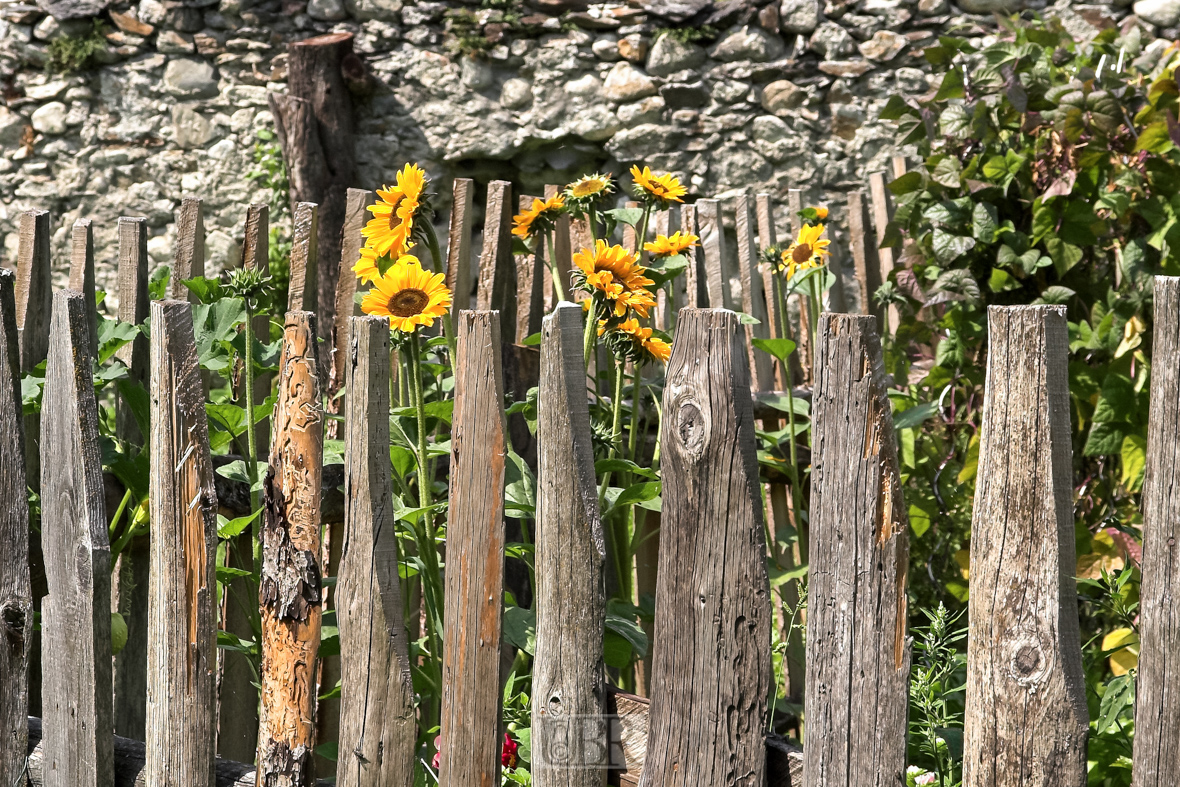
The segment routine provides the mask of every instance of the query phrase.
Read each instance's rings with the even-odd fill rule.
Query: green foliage
[[[287,168],[274,132],[268,129],[260,129],[255,133],[259,140],[255,144],[253,154],[256,169],[247,174],[247,179],[256,181],[270,192],[268,200],[270,211],[268,254],[268,266],[271,283],[271,299],[266,310],[283,314],[287,305],[290,274],[289,260],[293,244],[291,232],[290,199],[290,186]]]
[[[940,603],[934,610],[922,609],[921,613],[927,620],[926,624],[914,627],[913,662],[909,689],[910,703],[908,738],[908,760],[913,766],[907,774],[907,780],[911,785],[922,772],[935,774],[936,780],[931,783],[940,787],[955,787],[960,784],[961,774],[964,696],[966,672],[966,658],[962,648],[967,636],[966,622],[961,620],[964,615],[951,613]]]
[[[682,44],[697,43],[708,43],[718,38],[719,32],[715,27],[708,25],[702,25],[693,27],[673,27],[657,29],[653,37],[654,41],[666,34]]]
[[[92,29],[80,35],[61,35],[51,41],[48,46],[48,61],[46,67],[47,71],[65,74],[77,73],[93,66],[96,54],[106,48],[105,25],[100,19],[94,19]]]

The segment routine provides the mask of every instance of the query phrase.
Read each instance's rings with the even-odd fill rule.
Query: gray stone
[[[917,8],[920,14],[926,16],[934,16],[942,14],[946,12],[948,8],[947,0],[919,0]]]
[[[656,94],[656,87],[654,81],[644,73],[636,69],[629,63],[624,61],[616,64],[609,72],[603,86],[603,96],[609,100],[620,102],[630,102]]]
[[[784,48],[783,41],[779,36],[757,27],[747,26],[735,29],[714,46],[710,53],[713,58],[727,62],[743,60],[758,62],[766,62],[777,58],[782,55]]]
[[[863,123],[863,112],[853,105],[844,104],[835,106],[832,113],[832,133],[844,139],[851,140],[856,136],[856,132]]]
[[[204,147],[213,137],[213,127],[210,121],[190,105],[182,104],[175,104],[171,112],[174,140],[178,147],[187,149]]]
[[[1142,19],[1160,27],[1173,27],[1180,21],[1180,0],[1139,0],[1133,4],[1133,12]]]
[[[658,96],[651,96],[637,102],[620,106],[617,112],[619,119],[628,126],[635,126],[661,122],[666,105],[664,99]]]
[[[774,143],[789,138],[792,134],[790,127],[779,117],[772,115],[763,115],[754,119],[752,127],[754,140],[761,142]]]
[[[834,76],[845,77],[858,77],[866,73],[872,69],[872,65],[864,61],[856,61],[840,60],[838,61],[824,61],[820,63],[818,67],[821,72]]]
[[[192,36],[172,30],[166,29],[157,34],[156,47],[159,52],[165,54],[190,54],[195,52],[195,44]]]
[[[57,20],[52,16],[44,16],[33,28],[33,37],[41,41],[49,41],[57,37],[61,31],[61,27]]]
[[[772,174],[772,167],[761,155],[744,145],[728,145],[717,151],[711,167],[715,172],[720,185],[725,188],[733,188],[756,184],[766,180]]]
[[[678,23],[683,23],[705,10],[711,5],[711,0],[646,0],[641,6],[647,13]]]
[[[30,86],[26,88],[25,93],[26,97],[35,101],[44,101],[58,97],[68,88],[68,83],[62,80],[53,80],[42,85]]]
[[[779,22],[780,30],[785,33],[807,35],[813,32],[818,25],[821,17],[821,9],[819,0],[782,0],[779,12]]]
[[[683,138],[683,132],[663,124],[642,124],[619,132],[606,144],[606,151],[621,162],[649,160],[652,156],[664,153],[677,147]]]
[[[660,94],[669,108],[675,109],[684,108],[699,108],[705,106],[709,100],[709,92],[701,81],[693,83],[672,83],[666,84],[660,88]]]
[[[968,13],[979,14],[1003,13],[1018,10],[1023,4],[1022,0],[956,0],[956,4],[964,11]]]
[[[762,89],[761,104],[766,110],[777,115],[785,115],[791,110],[802,105],[807,100],[807,92],[789,80],[784,79],[769,83]]]
[[[68,108],[62,102],[50,102],[40,107],[32,113],[31,120],[34,130],[47,135],[59,135],[65,133],[67,126]]]
[[[882,30],[875,33],[871,39],[862,43],[858,47],[861,54],[868,59],[880,62],[886,62],[891,60],[903,51],[908,45],[908,39],[903,35],[887,30]]]
[[[307,4],[307,14],[314,19],[322,21],[340,21],[347,18],[348,14],[344,7],[342,0],[310,0]]]
[[[597,57],[601,60],[609,62],[619,61],[622,57],[618,49],[618,40],[616,36],[611,35],[607,35],[596,40],[592,45],[592,50]]]
[[[602,87],[602,83],[597,77],[592,74],[587,74],[579,78],[566,83],[564,90],[571,95],[584,96],[588,97],[596,95]]]
[[[900,92],[908,94],[920,94],[926,92],[928,86],[925,73],[919,69],[915,68],[904,67],[898,69],[893,73],[897,88]]]
[[[472,57],[462,57],[461,62],[461,82],[468,88],[475,91],[479,91],[491,86],[493,79],[493,74],[490,64],[480,58]]]
[[[574,113],[573,119],[568,128],[571,133],[590,141],[602,141],[610,138],[623,128],[622,124],[617,114],[604,105],[594,105]]]
[[[88,19],[100,15],[106,8],[108,4],[107,0],[38,0],[37,5],[44,11],[60,21],[75,19]]]
[[[227,138],[219,141],[209,148],[206,152],[209,157],[214,160],[223,161],[227,159],[237,151],[237,146],[233,140]]]
[[[11,150],[21,143],[27,132],[26,131],[29,126],[29,121],[22,115],[0,104],[0,148]]]
[[[206,263],[210,270],[217,271],[235,268],[241,263],[242,253],[241,246],[228,234],[220,230],[213,230],[207,234],[205,239]]]
[[[193,58],[177,58],[169,60],[165,69],[163,80],[164,90],[174,96],[189,99],[211,98],[217,95],[218,89],[213,66],[204,61]]]
[[[510,109],[521,109],[529,105],[532,101],[532,84],[528,80],[517,78],[512,78],[505,81],[501,89],[500,102],[501,106]]]
[[[657,39],[648,56],[646,68],[649,73],[655,76],[665,76],[680,70],[695,68],[704,63],[707,57],[704,49],[696,44],[682,42],[670,34],[664,34]]]
[[[158,0],[141,0],[139,4],[137,18],[142,22],[153,25],[158,25],[164,21],[166,17],[166,7]]]
[[[830,21],[825,22],[816,29],[809,41],[809,48],[828,60],[851,54],[855,51],[853,40],[847,31],[840,25]]]
[[[351,16],[361,20],[367,20],[398,21],[403,4],[401,0],[344,0],[345,7]]]
[[[623,59],[636,64],[643,63],[647,55],[649,48],[649,39],[641,34],[635,33],[624,36],[619,39],[617,46],[619,54]]]

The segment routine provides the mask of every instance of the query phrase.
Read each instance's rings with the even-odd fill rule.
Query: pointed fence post
[[[857,190],[848,194],[848,217],[851,252],[853,257],[858,297],[858,313],[879,316],[882,311],[873,304],[873,296],[881,284],[880,269],[873,264],[876,259],[876,243],[869,236],[863,191]]]
[[[41,529],[49,595],[42,600],[42,685],[46,784],[55,787],[114,787],[111,666],[110,555],[104,499],[97,405],[94,394],[84,294],[66,289],[55,294],[42,413],[42,444],[53,461],[43,462],[41,482],[42,504]]]
[[[905,782],[908,691],[910,658],[906,632],[906,579],[908,563],[908,521],[902,497],[897,448],[875,317],[824,313],[819,322],[813,417],[806,676],[807,734],[804,740],[804,785],[819,787],[891,787]]]
[[[258,745],[259,787],[315,787],[314,751],[316,730],[317,664],[322,612],[320,509],[323,463],[323,421],[316,354],[316,321],[312,312],[295,311],[286,314],[275,418],[275,438],[264,486],[260,599],[262,622],[261,708]]]
[[[768,697],[773,681],[770,646],[772,617],[766,568],[764,520],[759,489],[749,372],[743,327],[731,311],[685,309],[679,315],[676,340],[666,374],[663,403],[666,422],[662,433],[663,507],[648,746],[641,787],[667,787],[733,784],[762,785],[766,758],[763,736]]]
[[[1145,475],[1143,486],[1143,543],[1139,633],[1140,651],[1136,689],[1136,724],[1133,754],[1132,784],[1136,787],[1168,787],[1180,783],[1180,750],[1173,721],[1180,716],[1180,674],[1169,660],[1180,648],[1180,618],[1175,614],[1180,604],[1174,581],[1180,572],[1180,555],[1174,546],[1180,538],[1180,502],[1175,493],[1180,464],[1180,435],[1175,427],[1180,415],[1180,277],[1154,277],[1154,328],[1150,404]]]
[[[571,215],[563,214],[556,220],[554,238],[554,255],[553,266],[556,270],[562,287],[562,291],[566,293],[566,300],[574,300],[570,294],[571,285],[570,276],[572,269],[572,257],[573,249],[571,243]],[[546,289],[546,306],[549,312],[556,307],[556,289],[551,287]],[[562,186],[550,184],[545,187],[545,199],[550,199],[562,193]],[[545,267],[546,277],[550,276],[549,268]]]
[[[85,297],[84,304],[87,319],[89,343],[88,350],[93,358],[97,353],[97,309],[96,305],[94,255],[92,224],[90,219],[80,218],[73,224],[71,240],[71,260],[69,280],[69,288],[83,293]]]
[[[479,264],[477,302],[479,310],[495,309],[501,311],[501,325],[516,326],[516,275],[513,261],[511,227],[512,216],[511,183],[507,181],[493,181],[488,184],[487,198],[483,230],[483,244]]]
[[[378,317],[355,317],[351,319],[345,426],[345,535],[337,585],[337,619],[340,635],[342,692],[336,784],[340,787],[386,787],[412,784],[417,732],[408,648],[398,570],[398,549],[389,461],[390,366],[389,320]]]
[[[47,357],[52,295],[50,249],[50,214],[46,211],[31,210],[21,213],[15,294],[22,370],[29,371]]]
[[[532,699],[533,721],[532,749],[533,779],[537,787],[598,787],[603,784],[608,757],[605,718],[605,673],[603,654],[605,615],[605,539],[599,511],[582,349],[583,320],[581,307],[565,302],[543,320],[538,418],[539,459],[536,564],[536,640]]]
[[[454,418],[451,441],[450,496],[446,579],[440,784],[446,787],[498,784],[501,769],[500,688],[501,610],[504,582],[504,490],[507,443],[499,313],[464,311],[458,315]]]
[[[703,272],[709,307],[714,308],[734,308],[727,276],[727,255],[721,205],[718,200],[703,199],[696,202],[695,211],[704,263]]]
[[[474,209],[474,181],[469,178],[455,178],[452,187],[453,196],[448,239],[446,284],[453,294],[452,313],[457,314],[470,308],[472,283],[471,250],[472,234],[472,224]]]
[[[213,679],[216,671],[215,572],[217,505],[204,404],[205,398],[195,347],[192,308],[187,302],[171,300],[151,303],[151,454],[150,509],[152,528],[149,591],[147,711],[145,783],[173,787],[206,787],[213,778],[217,718]]]
[[[300,202],[296,206],[293,218],[293,242],[290,261],[290,274],[287,311],[301,311],[315,308],[317,304],[317,286],[319,215],[319,207],[316,203]]]
[[[697,245],[686,250],[688,265],[685,275],[685,302],[678,307],[696,308],[706,306],[709,299],[705,283],[704,251],[700,241]],[[681,210],[680,230],[684,233],[701,236],[696,205],[682,205]]]
[[[886,174],[882,172],[876,172],[869,175],[870,194],[873,224],[875,229],[876,246],[884,239],[887,226],[892,217]],[[878,262],[877,280],[882,283],[888,281],[889,275],[895,267],[895,250],[890,247],[875,249]],[[888,335],[895,334],[899,321],[899,315],[896,306],[890,306],[886,311],[884,324]]]
[[[991,306],[989,310],[989,347],[972,528],[968,651],[963,768],[963,787],[1080,787],[1086,784],[1088,719],[1076,597],[1070,411],[1067,368],[1068,342],[1065,308],[1053,306]]]
[[[183,281],[205,274],[205,232],[203,218],[202,200],[191,197],[185,197],[176,215],[176,235],[174,261],[171,273],[170,292],[171,298],[196,303],[198,299],[188,288],[184,286]]]
[[[21,415],[20,366],[15,300],[15,274],[0,268],[0,544],[6,545],[0,552],[0,687],[0,750],[0,785],[22,784],[28,735],[28,671],[33,622],[33,612],[29,564],[29,526],[24,455],[24,432]]]
[[[516,274],[516,307],[517,311],[513,343],[520,344],[529,336],[539,332],[544,306],[543,283],[547,250],[542,236],[538,236],[533,241],[535,245],[534,253],[513,255]],[[518,202],[519,209],[522,213],[530,207],[535,197],[528,195],[520,195]]]
[[[329,396],[333,397],[343,384],[348,356],[349,339],[348,334],[349,318],[361,314],[355,298],[358,288],[358,279],[353,269],[359,260],[364,241],[361,232],[371,214],[367,209],[375,200],[374,192],[368,190],[348,188],[341,244],[341,256],[336,293],[333,332],[333,359],[328,389]],[[329,431],[333,429],[336,422],[328,424]],[[332,431],[330,436],[334,437],[336,432]]]

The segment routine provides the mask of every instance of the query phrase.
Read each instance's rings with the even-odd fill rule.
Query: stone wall
[[[752,187],[785,199],[789,187],[832,205],[837,224],[844,195],[895,154],[893,128],[876,117],[890,94],[920,95],[932,87],[922,50],[947,30],[983,38],[996,28],[992,14],[1016,0],[808,0],[630,0],[588,6],[576,0],[488,0],[482,5],[404,0],[151,0],[43,0],[37,5],[0,0],[0,228],[3,265],[14,265],[19,211],[45,207],[53,213],[55,267],[64,281],[70,224],[81,215],[94,219],[100,288],[113,288],[117,216],[142,214],[150,220],[150,253],[158,263],[171,259],[174,212],[183,194],[205,199],[210,269],[236,262],[246,205],[267,195],[250,179],[257,130],[274,127],[266,93],[285,90],[286,43],[330,31],[349,31],[372,77],[358,103],[356,150],[359,185],[373,189],[407,161],[419,162],[439,183],[440,221],[445,222],[450,177],[508,178],[529,194],[589,170],[621,172],[634,161],[679,174],[694,196],[721,196]],[[1147,30],[1171,36],[1180,16],[1180,0],[1140,0],[1132,10],[1119,0],[1112,5],[1058,5],[1053,9],[1076,35],[1094,35],[1104,24],[1126,24],[1133,10]],[[97,15],[105,33],[91,68],[63,75],[47,68],[55,38],[90,35]]]

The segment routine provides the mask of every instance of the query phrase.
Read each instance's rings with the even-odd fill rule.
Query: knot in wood
[[[9,602],[0,606],[0,622],[3,626],[7,637],[15,644],[23,644],[27,615],[26,610],[20,605]]]
[[[75,557],[78,585],[79,589],[85,592],[91,588],[92,582],[92,563],[89,549],[83,543],[76,546]]]
[[[1013,642],[1009,667],[1011,676],[1020,686],[1033,687],[1044,682],[1053,669],[1053,650],[1046,648],[1038,638],[1032,635],[1027,635],[1018,638]]]
[[[709,424],[705,414],[695,401],[689,398],[677,401],[674,413],[673,432],[684,451],[694,458],[698,458],[703,455],[708,439]]]

